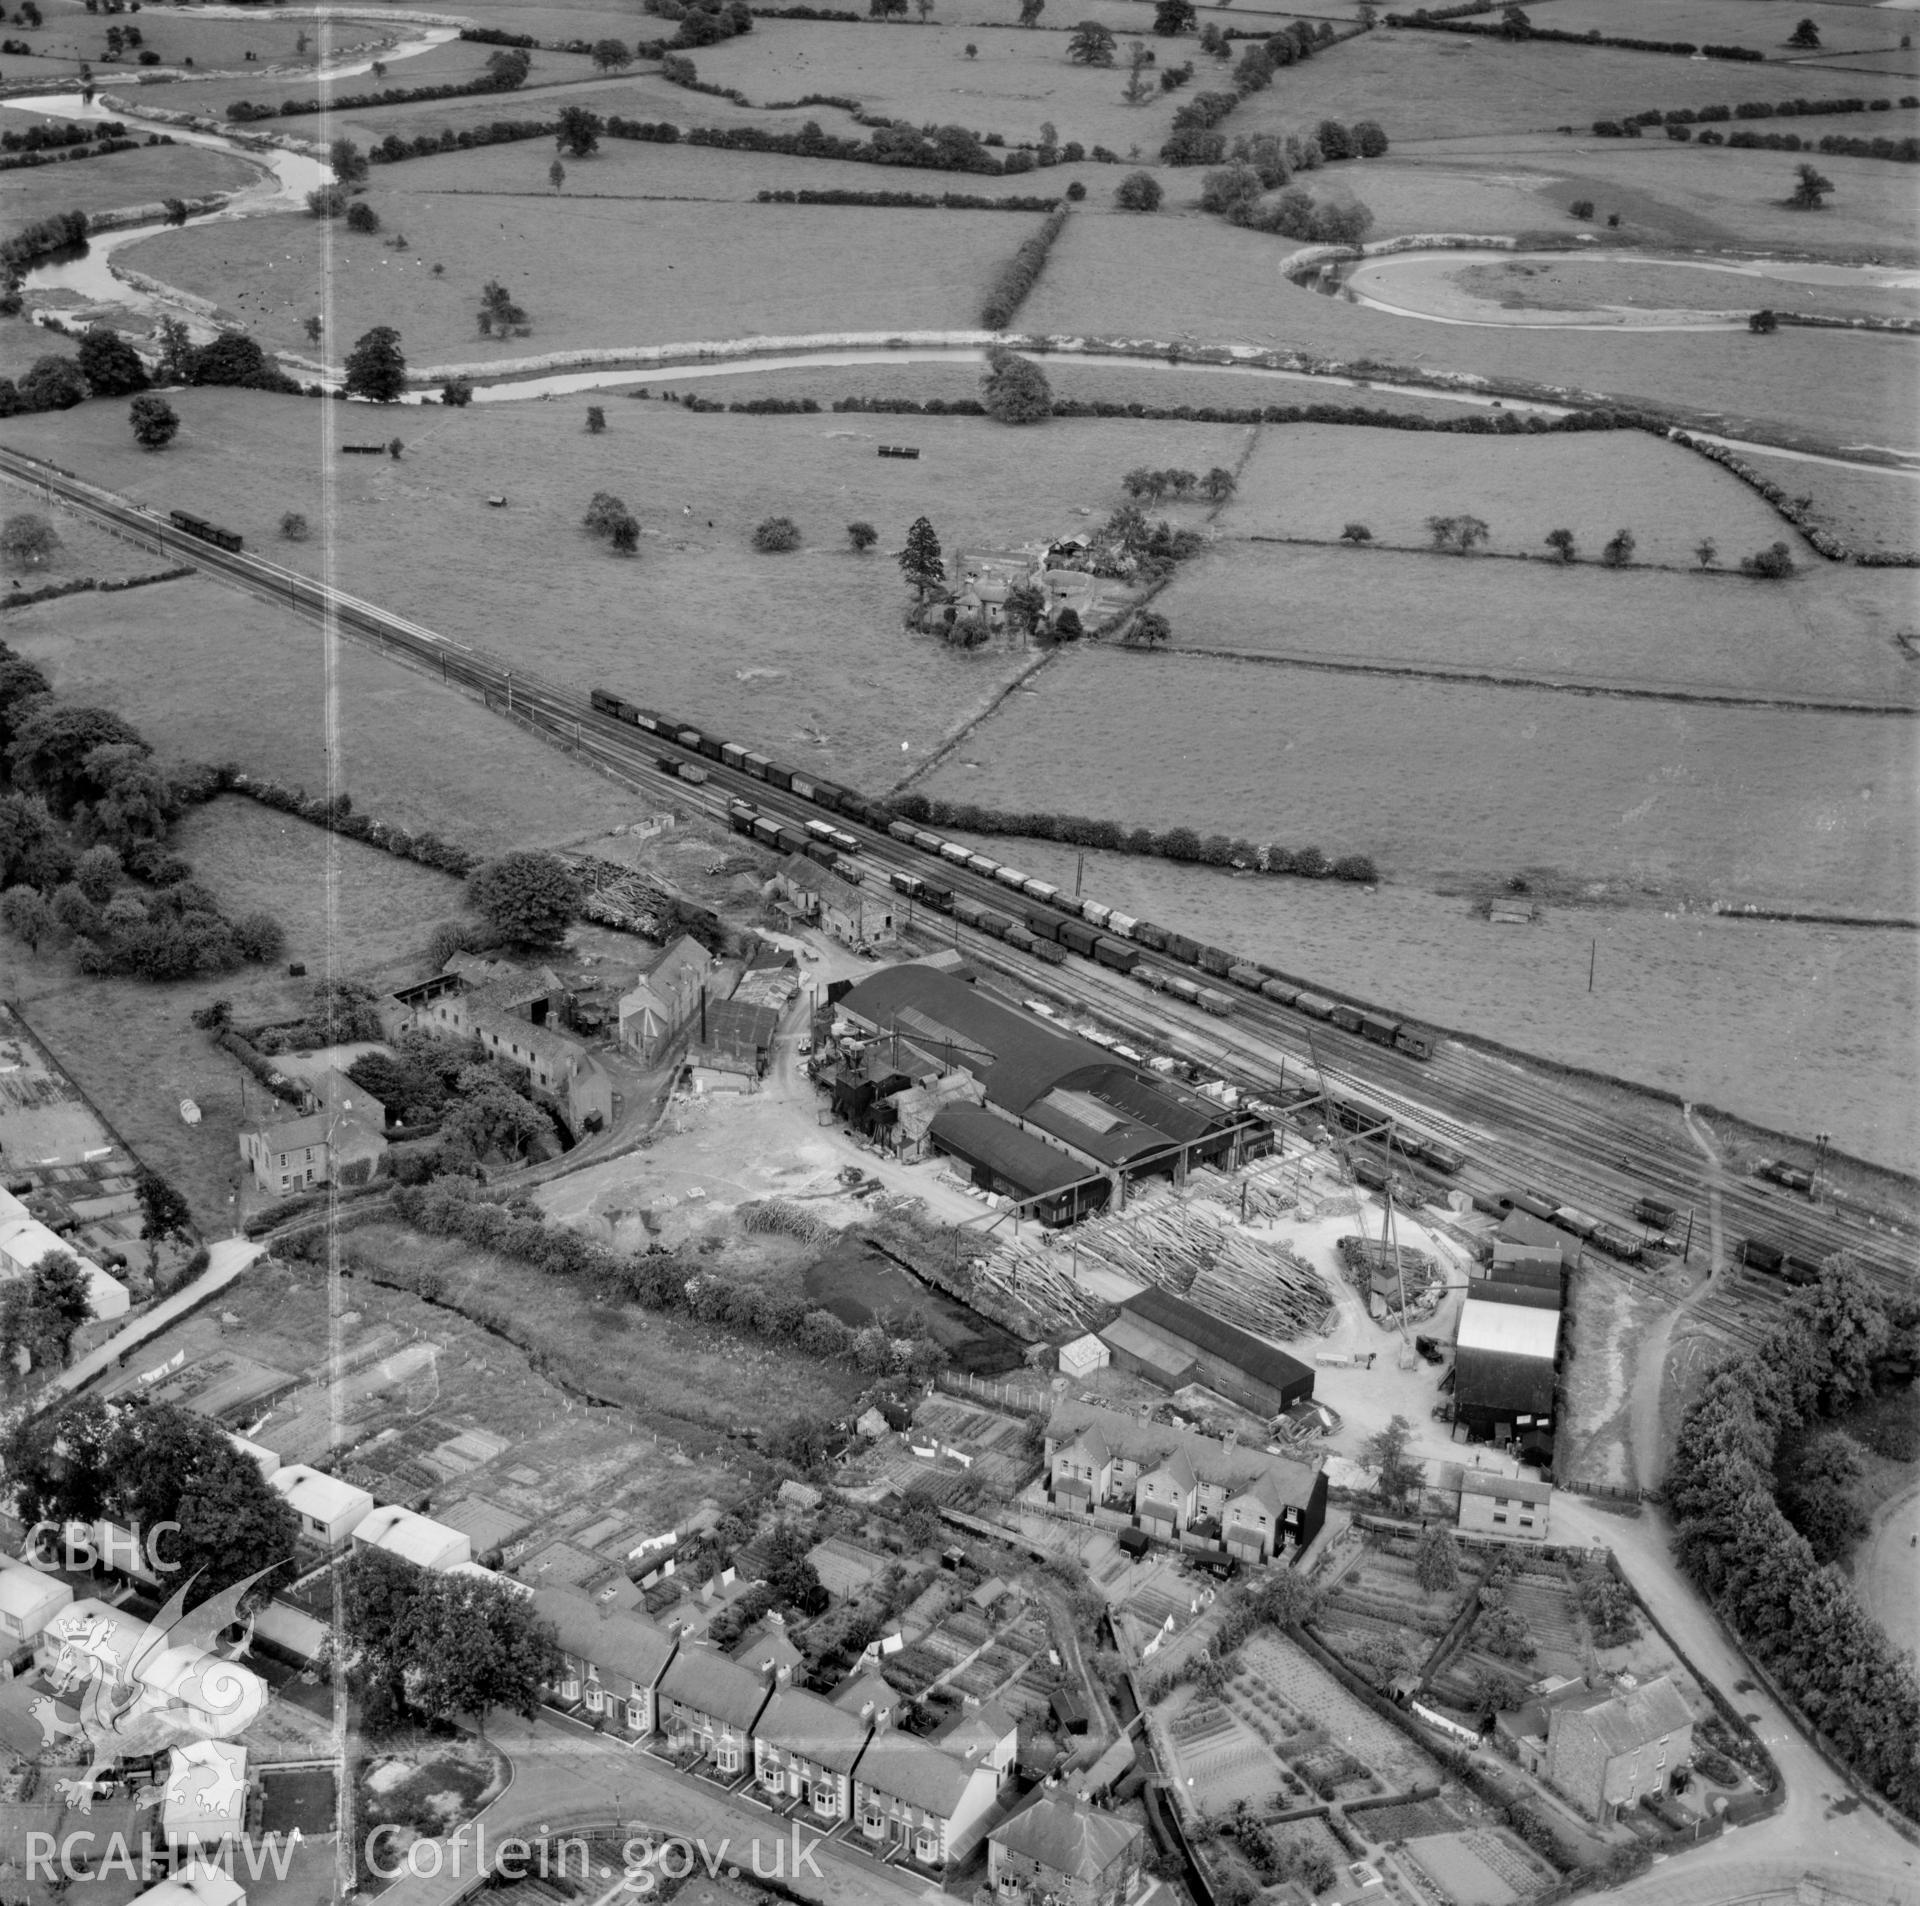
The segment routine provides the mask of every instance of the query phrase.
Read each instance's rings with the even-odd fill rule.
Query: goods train
[[[1134,973],[1146,983],[1223,1018],[1235,1009],[1232,992],[1139,965],[1139,946],[1379,1045],[1425,1061],[1433,1056],[1433,1035],[1415,1024],[1306,990],[1276,970],[1059,888],[902,818],[885,805],[651,709],[638,706],[601,688],[589,695],[593,709],[884,834],[899,843],[988,879],[1031,905],[1006,912],[955,896],[952,890],[915,874],[891,873],[894,889],[1052,964],[1062,963],[1069,952],[1121,973]],[[729,804],[730,825],[776,851],[807,855],[854,877],[840,857],[858,852],[857,838],[823,820],[808,820],[801,829],[737,799]],[[1442,1172],[1458,1171],[1462,1158],[1436,1141],[1420,1155]],[[696,782],[707,778],[698,765],[660,756],[662,770]]]
[[[176,529],[231,553],[238,553],[242,548],[242,538],[237,534],[212,523],[205,519],[181,510],[172,510],[169,518]]]

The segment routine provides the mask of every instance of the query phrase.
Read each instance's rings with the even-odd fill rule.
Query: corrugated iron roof
[[[1127,1300],[1123,1309],[1148,1328],[1176,1338],[1229,1363],[1247,1375],[1280,1391],[1306,1378],[1311,1386],[1312,1370],[1302,1362],[1245,1331],[1168,1292],[1151,1287]]]
[[[1025,1132],[994,1113],[957,1098],[942,1105],[929,1124],[930,1137],[971,1164],[985,1166],[1032,1196],[1053,1192],[1082,1181],[1090,1175],[1086,1167],[1057,1148]]]
[[[1541,1358],[1551,1362],[1557,1353],[1560,1323],[1560,1310],[1536,1308],[1518,1300],[1492,1301],[1474,1292],[1463,1303],[1456,1335],[1456,1348]]]

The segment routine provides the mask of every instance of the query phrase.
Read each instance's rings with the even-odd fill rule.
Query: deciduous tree
[[[587,108],[576,104],[561,107],[557,121],[556,144],[560,152],[573,159],[582,159],[597,151],[604,122]]]
[[[1396,1505],[1403,1503],[1409,1494],[1425,1484],[1425,1466],[1411,1454],[1413,1436],[1412,1425],[1404,1416],[1396,1414],[1383,1429],[1367,1439],[1362,1449],[1362,1462],[1376,1472],[1376,1491],[1383,1500]]]
[[[555,946],[562,942],[580,907],[580,890],[574,875],[555,855],[535,851],[515,851],[480,866],[468,878],[468,900],[504,940],[531,947]]]
[[[1566,528],[1559,528],[1548,533],[1544,539],[1545,545],[1556,551],[1562,563],[1572,563],[1576,558],[1576,540],[1573,532]]]
[[[61,548],[61,540],[50,522],[44,517],[31,513],[17,513],[0,522],[0,555],[10,567],[32,569],[44,567]]]
[[[847,533],[851,547],[857,553],[864,553],[872,548],[878,541],[878,532],[870,522],[856,521],[848,524]]]
[[[1420,1587],[1428,1593],[1449,1592],[1457,1586],[1459,1576],[1458,1549],[1451,1530],[1443,1525],[1436,1524],[1423,1530],[1416,1547],[1415,1576]]]
[[[608,37],[594,43],[591,50],[591,57],[595,66],[604,72],[623,68],[631,64],[634,56],[627,44],[616,38]]]
[[[143,1222],[142,1235],[149,1240],[162,1243],[169,1238],[185,1240],[192,1235],[192,1215],[186,1199],[165,1179],[150,1169],[143,1169],[138,1175],[135,1188]]]
[[[105,325],[95,325],[88,328],[80,340],[78,350],[79,368],[94,395],[109,397],[134,394],[147,389],[150,379],[144,364],[132,346],[120,333]]]
[[[798,548],[801,541],[800,530],[790,517],[766,517],[755,528],[752,534],[752,547],[763,553],[786,553]]]
[[[130,424],[136,441],[143,450],[158,451],[170,444],[180,429],[180,417],[163,396],[144,394],[134,398],[130,408]]]
[[[349,394],[381,404],[397,401],[406,389],[407,372],[399,334],[392,326],[375,326],[360,337],[348,355],[345,366],[345,387]]]
[[[1832,181],[1823,175],[1810,163],[1803,162],[1796,167],[1794,187],[1788,202],[1798,209],[1822,209],[1827,197],[1834,189]]]
[[[1164,194],[1160,183],[1148,172],[1136,171],[1122,180],[1115,190],[1115,203],[1119,208],[1135,212],[1153,212],[1161,204]]]
[[[1071,32],[1068,44],[1068,58],[1074,63],[1092,66],[1111,66],[1115,61],[1116,37],[1109,28],[1097,20],[1087,19],[1078,24]]]
[[[1051,387],[1039,364],[997,344],[987,350],[987,368],[981,383],[981,402],[987,414],[1002,423],[1020,425],[1044,420],[1052,414]]]
[[[12,936],[36,952],[39,945],[53,931],[54,921],[49,904],[36,889],[23,884],[10,887],[0,894],[0,922]]]
[[[341,136],[333,139],[329,147],[329,163],[335,179],[343,186],[352,187],[364,183],[369,176],[370,165],[366,156],[349,137]]]

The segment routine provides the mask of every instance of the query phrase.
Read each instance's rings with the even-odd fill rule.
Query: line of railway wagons
[[[176,509],[170,512],[169,519],[175,528],[200,540],[232,553],[239,553],[244,545],[241,536],[192,513]]]
[[[1303,989],[1278,971],[1052,885],[897,816],[892,809],[830,781],[791,768],[758,751],[717,738],[666,714],[637,706],[601,688],[589,695],[593,709],[891,837],[895,841],[974,873],[1037,905],[1012,914],[984,906],[915,873],[892,873],[894,888],[1043,960],[1059,964],[1069,951],[1119,973],[1136,973],[1147,984],[1223,1017],[1234,1010],[1231,993],[1140,964],[1139,946],[1375,1043],[1423,1060],[1432,1058],[1433,1037],[1420,1026]],[[802,853],[831,865],[831,851],[849,855],[859,848],[854,837],[809,820],[805,831],[735,800],[728,809],[733,827],[784,853]],[[661,755],[660,767],[685,779],[706,779],[696,764]]]

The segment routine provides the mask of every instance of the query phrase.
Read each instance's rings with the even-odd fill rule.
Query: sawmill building
[[[1166,1291],[1151,1286],[1123,1304],[1119,1317],[1099,1333],[1111,1352],[1113,1364],[1172,1390],[1197,1381],[1257,1414],[1271,1416],[1313,1397],[1315,1375],[1310,1367],[1255,1336]]]
[[[1128,1186],[1141,1176],[1178,1177],[1203,1162],[1235,1162],[1255,1123],[1193,1090],[1117,1057],[1093,1042],[1054,1030],[982,989],[918,962],[886,967],[857,984],[839,1003],[839,1011],[858,1028],[882,1039],[903,1076],[915,1054],[950,1072],[970,1074],[970,1114],[940,1113],[929,1133],[930,1143],[962,1160],[976,1176],[1022,1200],[1049,1201],[1054,1223],[1106,1203],[1123,1206]],[[1104,1178],[1107,1194],[1058,1195],[1073,1181]],[[983,1120],[991,1118],[1027,1143],[999,1138]]]

